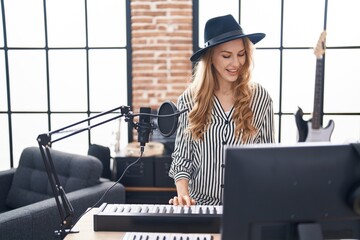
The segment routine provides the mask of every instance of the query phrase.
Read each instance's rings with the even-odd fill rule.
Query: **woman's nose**
[[[236,67],[239,67],[241,64],[240,57],[239,59],[236,55],[236,57],[234,57],[232,61],[232,65]]]

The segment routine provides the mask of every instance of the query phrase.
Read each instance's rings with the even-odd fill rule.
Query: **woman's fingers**
[[[175,196],[169,200],[169,204],[176,205],[183,205],[181,206],[185,205],[188,206],[197,204],[196,203],[196,201],[188,196],[189,195],[186,195],[182,196]]]

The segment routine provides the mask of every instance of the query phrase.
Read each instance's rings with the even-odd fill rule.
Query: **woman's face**
[[[212,63],[215,69],[217,77],[220,82],[229,82],[231,83],[237,80],[240,70],[244,64],[246,60],[246,53],[244,45],[243,39],[239,38],[241,39],[237,39],[215,46],[214,49],[212,59]]]

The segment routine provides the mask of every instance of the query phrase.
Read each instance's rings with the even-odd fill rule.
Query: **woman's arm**
[[[197,204],[195,200],[190,198],[189,196],[188,185],[189,182],[188,179],[180,179],[177,181],[176,182],[177,196],[175,196],[169,200],[169,204],[178,205],[186,205],[188,206]]]
[[[197,203],[189,197],[189,181],[192,171],[191,139],[190,135],[186,133],[186,131],[188,124],[188,112],[180,115],[178,121],[177,136],[176,134],[175,146],[174,150],[172,154],[172,162],[171,166],[169,170],[169,176],[174,179],[177,191],[177,195],[169,200],[169,204],[180,205],[189,205]],[[177,105],[180,110],[192,107],[187,103],[191,100],[189,92],[185,92],[184,94],[180,96]]]

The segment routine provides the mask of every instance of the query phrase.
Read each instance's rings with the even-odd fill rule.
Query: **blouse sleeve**
[[[269,99],[269,103],[265,111],[264,119],[263,123],[261,127],[262,134],[262,138],[263,143],[275,143],[274,122],[273,103],[271,99]]]
[[[262,111],[261,116],[261,122],[259,132],[260,130],[260,136],[258,144],[259,143],[274,143],[275,141],[274,121],[273,102],[271,97],[267,90],[265,88],[258,84],[259,94],[258,104],[262,105],[261,106]]]
[[[176,181],[180,179],[189,179],[192,173],[192,169],[191,142],[191,135],[187,132],[188,122],[188,111],[179,116],[178,121],[178,125],[175,143],[175,147],[172,156],[172,161],[169,172],[169,176],[173,178]],[[179,98],[177,105],[180,111],[186,108],[190,107],[188,103],[190,99],[186,99],[186,97],[183,93]]]

